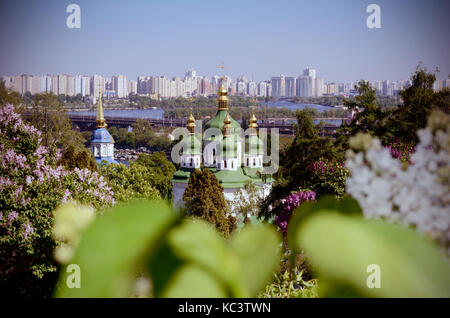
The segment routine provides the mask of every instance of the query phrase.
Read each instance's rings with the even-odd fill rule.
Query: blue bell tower
[[[99,164],[104,160],[110,163],[118,163],[114,158],[114,140],[106,128],[107,126],[104,118],[101,98],[102,94],[100,89],[99,96],[99,103],[97,111],[96,128],[93,133],[91,141],[91,150],[94,156],[96,162]]]

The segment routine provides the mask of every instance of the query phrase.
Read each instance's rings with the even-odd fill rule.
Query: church
[[[250,118],[248,131],[242,137],[241,126],[229,113],[229,105],[228,92],[222,83],[218,93],[217,103],[218,107],[216,115],[205,124],[202,136],[197,136],[195,132],[195,119],[191,112],[187,122],[188,136],[182,141],[183,145],[180,161],[180,168],[175,172],[172,180],[173,188],[173,199],[174,205],[183,206],[182,196],[187,185],[191,174],[194,170],[201,168],[201,164],[215,175],[224,189],[224,195],[227,200],[233,201],[235,192],[240,189],[248,182],[253,183],[262,190],[262,195],[266,196],[270,192],[271,178],[262,178],[261,172],[263,165],[264,146],[262,141],[258,136],[258,129],[257,120],[254,115]]]
[[[99,96],[99,103],[97,111],[96,128],[93,133],[91,141],[91,151],[96,161],[99,165],[103,160],[109,163],[118,163],[114,158],[114,140],[106,128],[108,127],[104,118],[101,95],[102,93],[100,89]]]

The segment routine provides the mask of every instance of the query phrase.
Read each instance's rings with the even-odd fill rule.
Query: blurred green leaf
[[[298,246],[303,248],[318,271],[320,280],[328,283],[342,286],[347,285],[362,295],[372,297],[450,297],[450,265],[445,257],[431,241],[419,235],[415,231],[381,221],[371,221],[358,217],[339,214],[335,211],[328,211],[324,210],[307,219],[300,225],[294,243]],[[366,271],[369,264],[376,264],[380,266],[381,288],[368,288],[366,282],[371,273]]]
[[[213,275],[199,266],[194,264],[186,264],[179,269],[173,276],[171,280],[167,284],[165,289],[161,296],[165,298],[222,298],[227,297],[224,287]]]
[[[239,260],[240,276],[240,280],[243,284],[245,289],[245,293],[244,297],[254,297],[265,285],[272,276],[273,272],[277,269],[280,257],[279,253],[281,240],[278,234],[271,225],[254,225],[246,227],[232,238],[231,245]]]
[[[230,250],[223,239],[212,226],[204,221],[198,220],[188,220],[179,227],[169,233],[168,240],[170,245],[177,256],[187,261],[195,263],[216,276],[216,279],[221,280],[225,283],[231,285],[235,293],[239,293],[239,287],[235,284],[237,277],[238,265],[236,257]]]
[[[201,297],[193,293],[192,289],[199,289],[198,284],[191,285],[191,289],[185,289],[183,294],[181,290],[174,291],[169,289],[180,289],[180,284],[172,283],[173,279],[180,279],[175,277],[181,269],[180,268],[189,265],[197,266],[196,275],[200,275],[198,271],[203,270],[206,277],[213,277],[218,284],[225,287],[224,297],[253,297],[263,288],[277,266],[279,261],[278,249],[280,240],[275,230],[269,226],[247,226],[235,235],[229,244],[216,232],[212,226],[203,221],[197,220],[188,220],[168,234],[168,243],[174,255],[168,258],[175,258],[185,261],[187,265],[181,265],[175,262],[166,267],[166,271],[171,271],[173,275],[167,275],[166,286],[160,296],[176,294],[181,297]],[[190,281],[191,278],[183,276],[182,281]],[[163,262],[160,257],[156,262]],[[153,268],[152,273],[156,273]],[[182,275],[188,275],[189,272]]]
[[[60,280],[61,288],[57,293],[56,297],[125,297],[134,279],[134,273],[139,263],[160,237],[162,237],[176,218],[174,213],[165,202],[158,201],[150,202],[137,202],[127,205],[121,205],[99,217],[83,234],[82,239],[77,249],[73,263],[79,265],[81,270],[81,288],[68,288],[65,283],[66,272],[64,267]]]
[[[357,201],[349,195],[346,195],[338,199],[331,195],[324,195],[316,202],[311,201],[301,203],[289,221],[288,230],[288,242],[295,242],[297,236],[297,232],[302,222],[311,216],[322,210],[332,210],[343,214],[354,215],[362,215],[362,210]],[[291,258],[296,256],[300,251],[301,247],[297,249],[297,245],[294,243],[289,245],[292,250]],[[294,262],[294,259],[290,260]]]

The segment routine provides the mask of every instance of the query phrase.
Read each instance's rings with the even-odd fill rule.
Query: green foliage
[[[145,147],[150,149],[154,151],[169,151],[172,144],[171,140],[166,137],[162,136],[158,136],[147,120],[138,118],[136,122],[132,125],[133,131],[129,132],[126,128],[122,128],[118,129],[115,127],[110,127],[109,131],[111,135],[114,139],[117,147],[126,148],[132,148]]]
[[[173,196],[172,193],[172,188],[173,186],[171,181],[174,173],[176,171],[175,167],[167,158],[164,152],[157,152],[150,154],[140,154],[135,163],[144,166],[152,174],[151,178],[151,182],[156,189],[160,192],[162,198],[166,199],[171,202]]]
[[[126,297],[130,295],[139,267],[148,272],[153,284],[153,293],[155,297],[253,297],[264,287],[272,272],[277,266],[279,258],[277,250],[280,240],[276,232],[269,226],[249,227],[233,236],[228,243],[209,224],[199,220],[194,221],[188,219],[180,223],[181,217],[172,212],[166,203],[159,201],[147,202],[139,202],[118,207],[97,218],[91,226],[84,232],[73,262],[81,267],[81,288],[68,289],[65,283],[68,274],[61,270],[59,287],[55,295],[59,297]]]
[[[34,127],[39,127],[42,133],[42,141],[45,146],[53,145],[62,148],[72,143],[76,148],[82,148],[84,140],[79,132],[72,129],[72,124],[68,116],[55,95],[52,93],[34,94],[32,105],[32,116],[30,121]]]
[[[373,89],[368,81],[360,80],[356,88],[359,94],[353,98],[344,100],[344,104],[351,110],[358,111],[350,124],[343,123],[337,132],[338,136],[338,145],[345,151],[348,147],[348,138],[355,135],[359,132],[365,132],[374,135],[380,135],[387,134],[384,123],[389,111],[384,111],[377,105],[375,93],[375,89]],[[393,136],[389,135],[389,139]]]
[[[317,162],[313,163],[313,166],[309,168],[312,170],[312,174],[309,185],[309,188],[317,193],[319,197],[324,194],[332,194],[338,197],[345,195],[345,186],[348,175],[349,177],[349,172],[347,168],[345,168],[343,164],[324,160],[320,160]]]
[[[390,224],[383,221],[364,220],[360,215],[360,207],[350,199],[335,202],[330,198],[326,198],[323,202],[319,201],[316,207],[308,203],[300,207],[289,227],[289,237],[290,245],[304,250],[317,272],[321,285],[321,296],[398,297],[450,297],[450,266],[448,262],[433,243],[413,230]],[[368,288],[366,283],[370,274],[366,268],[371,264],[379,265],[381,270],[381,288]]]
[[[327,137],[320,137],[318,129],[314,124],[312,117],[307,111],[297,111],[297,123],[294,127],[295,133],[295,137],[290,146],[280,153],[280,168],[275,176],[276,180],[270,194],[265,199],[262,205],[260,216],[266,218],[281,212],[281,200],[290,194],[294,190],[310,188],[312,182],[317,182],[313,180],[315,176],[311,167],[313,163],[321,159],[332,160],[336,158],[336,154],[333,147],[332,140]]]
[[[396,136],[401,138],[406,141],[412,141],[416,144],[418,140],[416,134],[417,130],[425,127],[427,123],[427,118],[433,109],[439,109],[448,113],[450,109],[450,89],[445,89],[439,92],[434,92],[433,85],[437,77],[432,73],[428,73],[425,67],[419,64],[415,72],[411,75],[412,85],[401,91],[400,95],[403,100],[403,104],[394,112],[388,123],[389,127],[393,130]]]
[[[318,298],[318,279],[305,280],[303,277],[304,271],[297,268],[292,269],[294,270],[285,270],[284,272],[274,273],[274,278],[273,282],[267,285],[264,291],[259,294],[258,297],[263,298]]]
[[[131,163],[129,167],[122,164],[105,164],[100,165],[99,170],[100,174],[104,176],[114,192],[114,199],[119,202],[122,202],[135,199],[154,199],[162,197],[159,191],[155,188],[155,183],[161,177],[157,175],[150,169],[142,165],[135,163]]]
[[[360,94],[353,99],[347,99],[343,102],[352,109],[363,108],[355,117],[349,125],[342,125],[338,132],[338,143],[343,150],[348,149],[348,138],[355,135],[359,132],[364,132],[379,137],[384,145],[388,144],[392,139],[399,139],[406,143],[416,144],[418,141],[416,131],[425,127],[428,116],[433,109],[439,109],[448,113],[450,109],[450,89],[445,89],[436,93],[433,89],[433,84],[437,77],[432,73],[428,72],[420,63],[411,77],[412,85],[404,89],[400,92],[400,96],[403,102],[394,109],[382,109],[377,103],[375,92],[366,81],[360,81],[357,89]]]
[[[0,260],[0,291],[8,291],[9,295],[43,297],[48,296],[54,282],[57,265],[53,259],[53,251],[55,244],[51,237],[51,229],[53,221],[53,212],[60,203],[67,200],[75,200],[89,205],[96,210],[102,210],[112,204],[112,194],[107,185],[97,173],[76,168],[72,171],[67,171],[57,164],[59,159],[55,147],[44,147],[41,143],[41,134],[37,129],[23,122],[19,114],[15,113],[12,104],[0,107],[0,183]]]
[[[183,195],[183,199],[185,202],[187,211],[187,215],[197,217],[205,220],[217,228],[225,237],[229,237],[236,225],[236,221],[231,215],[227,215],[227,208],[225,198],[223,194],[223,188],[214,174],[208,169],[204,168],[203,170],[197,169],[194,170],[191,175],[187,186]]]
[[[75,168],[83,169],[86,168],[92,171],[97,171],[97,165],[90,151],[85,149],[81,149],[77,151],[73,145],[68,145],[64,150],[60,159],[59,164],[63,166],[68,170],[72,170]]]
[[[0,106],[3,106],[7,104],[11,104],[15,106],[16,112],[21,113],[23,113],[24,109],[22,106],[23,101],[19,93],[6,88],[4,82],[0,80]]]

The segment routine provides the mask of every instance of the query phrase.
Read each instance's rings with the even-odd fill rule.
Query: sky
[[[217,66],[224,61],[226,74],[234,78],[243,73],[249,80],[261,81],[277,75],[298,76],[307,65],[316,69],[317,77],[322,77],[327,82],[342,82],[359,80],[408,79],[420,60],[430,71],[439,68],[438,78],[447,78],[450,73],[450,1],[430,0],[338,0],[237,0],[216,1],[212,0],[70,0],[0,0],[0,75],[30,74],[35,75],[62,73],[111,76],[121,74],[132,80],[141,75],[183,76],[186,69],[192,67],[203,77],[221,73]],[[65,8],[73,2],[81,7],[81,29],[69,29],[66,24],[68,14]],[[367,16],[366,8],[373,2],[381,7],[381,28],[369,29],[366,24]]]

